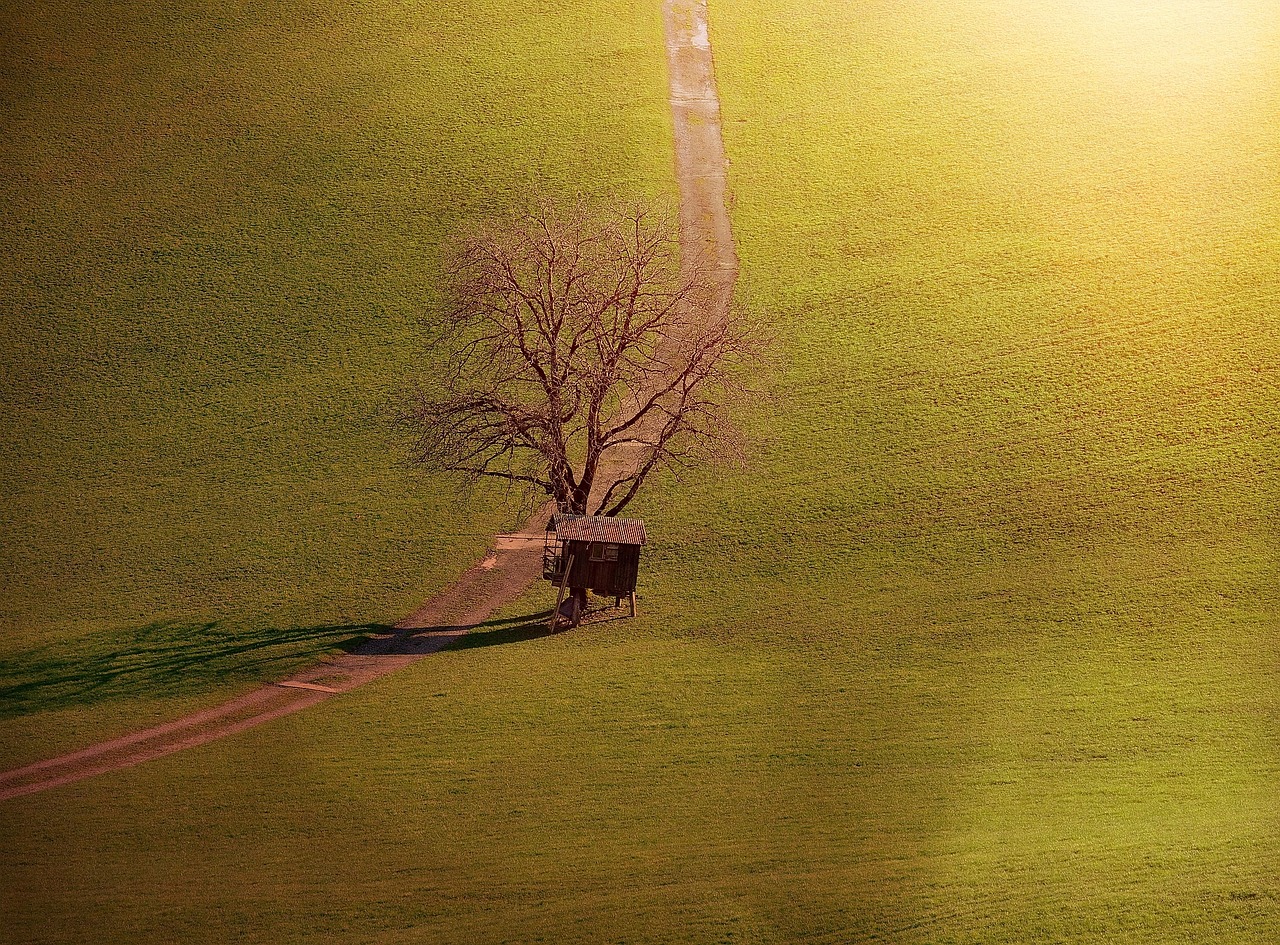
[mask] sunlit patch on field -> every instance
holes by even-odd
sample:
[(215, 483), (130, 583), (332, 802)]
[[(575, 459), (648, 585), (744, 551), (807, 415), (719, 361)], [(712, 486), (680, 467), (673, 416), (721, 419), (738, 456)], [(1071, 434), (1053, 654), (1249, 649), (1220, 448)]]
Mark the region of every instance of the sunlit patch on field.
[(1116, 80), (1146, 86), (1151, 93), (1176, 93), (1179, 89), (1194, 90), (1233, 80), (1243, 71), (1266, 65), (1268, 29), (1274, 41), (1275, 10), (1272, 4), (1237, 0), (1065, 0), (1059, 3), (1030, 6), (1032, 20), (1039, 29), (1059, 31), (1092, 64), (1113, 74)]

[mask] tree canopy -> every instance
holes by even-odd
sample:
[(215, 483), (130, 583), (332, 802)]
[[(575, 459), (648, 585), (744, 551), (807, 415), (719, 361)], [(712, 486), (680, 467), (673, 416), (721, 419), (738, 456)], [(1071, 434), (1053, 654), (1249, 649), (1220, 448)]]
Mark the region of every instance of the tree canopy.
[(731, 414), (744, 395), (746, 368), (763, 353), (759, 330), (727, 301), (723, 282), (696, 257), (681, 255), (676, 224), (666, 209), (641, 203), (602, 209), (581, 199), (563, 209), (543, 200), (514, 218), (482, 224), (460, 239), (445, 260), (445, 304), (427, 316), (440, 373), (420, 386), (400, 418), (413, 433), (412, 461), (427, 469), (460, 473), (474, 479), (493, 477), (524, 487), (525, 496), (550, 495), (561, 512), (615, 516), (629, 504), (653, 471), (741, 456), (742, 439)]

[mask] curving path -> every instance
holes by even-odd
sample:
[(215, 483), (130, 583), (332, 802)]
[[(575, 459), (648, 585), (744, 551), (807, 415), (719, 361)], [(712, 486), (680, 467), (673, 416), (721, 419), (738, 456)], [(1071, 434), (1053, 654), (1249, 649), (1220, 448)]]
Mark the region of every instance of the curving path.
[(488, 556), (463, 574), (455, 583), (398, 623), (391, 633), (371, 637), (354, 652), (324, 660), (283, 681), (265, 685), (215, 707), (71, 753), (0, 774), (0, 800), (21, 796), (130, 766), (231, 735), (306, 708), (392, 672), (441, 649), (509, 603), (541, 576), (542, 530), (550, 510), (545, 508), (532, 518), (521, 533), (498, 536)]
[[(268, 684), (220, 705), (180, 719), (21, 768), (0, 773), (0, 800), (22, 796), (130, 766), (231, 735), (316, 704), (401, 668), (443, 648), (511, 602), (541, 576), (542, 529), (551, 510), (544, 507), (516, 534), (498, 536), (489, 554), (448, 588), (398, 623), (392, 632), (366, 641), (357, 651), (322, 662), (281, 682)], [(664, 0), (664, 19), (675, 146), (675, 165), (681, 201), (681, 243), (714, 268), (718, 275), (714, 308), (727, 311), (738, 269), (726, 203), (727, 173), (705, 0)]]

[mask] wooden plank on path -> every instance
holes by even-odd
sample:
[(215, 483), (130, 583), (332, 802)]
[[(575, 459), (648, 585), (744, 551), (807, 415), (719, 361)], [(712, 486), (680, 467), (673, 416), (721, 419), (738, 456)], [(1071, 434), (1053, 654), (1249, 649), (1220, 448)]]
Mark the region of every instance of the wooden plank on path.
[(274, 684), (281, 687), (310, 690), (335, 694), (340, 693), (340, 690), (330, 687), (318, 684), (298, 681), (282, 681)]

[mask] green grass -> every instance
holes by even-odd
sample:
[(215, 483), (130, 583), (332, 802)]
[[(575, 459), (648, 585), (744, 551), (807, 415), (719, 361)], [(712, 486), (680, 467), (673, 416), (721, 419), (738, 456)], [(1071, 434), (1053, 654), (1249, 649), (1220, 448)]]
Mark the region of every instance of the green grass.
[[(830, 627), (803, 618), (769, 647), (672, 636), (653, 617), (634, 625), (448, 653), (271, 729), (4, 807), (12, 860), (5, 904), (15, 940), (170, 937), (182, 941), (589, 941), (1267, 941), (1279, 895), (1265, 832), (1274, 822), (1271, 785), (1259, 748), (1240, 744), (1240, 714), (1259, 711), (1239, 684), (1239, 655), (1200, 659), (1198, 640), (1117, 629), (1110, 644), (1082, 656), (1072, 640), (1044, 636), (1012, 646), (909, 625), (842, 627), (850, 641), (832, 647)], [(178, 790), (181, 803), (156, 803)]]
[[(463, 223), (544, 190), (668, 194), (673, 187), (663, 61), (652, 56), (658, 13), (619, 14), (588, 4), (550, 18), (541, 4), (514, 13), (500, 4), (445, 3), (426, 9), (371, 3), (124, 5), (51, 4), (5, 15), (3, 190), (7, 222), (0, 240), (0, 418), (4, 496), (0, 522), (0, 768), (16, 760), (19, 741), (40, 754), (67, 744), (64, 718), (32, 744), (29, 687), (59, 682), (36, 671), (41, 661), (124, 660), (153, 627), (218, 626), (222, 651), (197, 629), (190, 650), (213, 660), (172, 676), (186, 694), (213, 697), (311, 656), (324, 639), (291, 637), (292, 628), (343, 627), (395, 620), (474, 561), (510, 514), (492, 491), (466, 504), (453, 484), (404, 470), (381, 413), (423, 359), (417, 320), (432, 303), (441, 244)], [(83, 724), (113, 731), (151, 715), (147, 686), (101, 687)], [(234, 656), (239, 637), (275, 639), (271, 664)]]
[[(1279, 272), (1278, 29), (1263, 4), (926, 2), (876, 5), (741, 2), (711, 8), (746, 299), (777, 317), (786, 351), (773, 402), (747, 419), (765, 438), (751, 470), (664, 482), (638, 506), (655, 541), (643, 557), (642, 618), (551, 637), (497, 622), (471, 643), (322, 706), (235, 739), (0, 807), (7, 848), (0, 902), (12, 940), (620, 942), (1274, 942), (1280, 927), (1278, 597), (1275, 513), (1280, 504)], [(544, 590), (511, 609), (515, 617), (550, 603)]]

